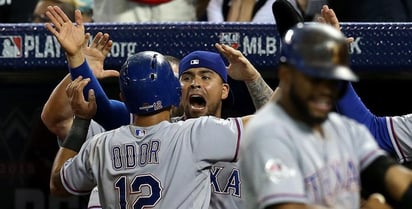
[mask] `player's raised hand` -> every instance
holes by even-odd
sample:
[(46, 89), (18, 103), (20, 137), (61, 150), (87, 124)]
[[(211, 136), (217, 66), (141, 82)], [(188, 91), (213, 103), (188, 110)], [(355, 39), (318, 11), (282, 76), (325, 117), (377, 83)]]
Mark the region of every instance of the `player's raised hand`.
[(215, 46), (220, 53), (225, 56), (228, 61), (229, 61), (229, 65), (227, 69), (228, 70), (228, 74), (231, 78), (235, 80), (248, 81), (252, 81), (256, 79), (261, 75), (259, 73), (256, 69), (244, 55), (238, 50), (231, 47), (227, 45), (216, 43)]
[(93, 73), (96, 78), (100, 79), (108, 77), (118, 77), (120, 73), (116, 70), (104, 70), (104, 61), (111, 49), (113, 42), (107, 33), (98, 32), (95, 36), (89, 45), (90, 33), (86, 33), (85, 37), (85, 41), (83, 47), (83, 52)]
[(56, 37), (60, 44), (63, 48), (68, 56), (72, 56), (76, 55), (81, 49), (83, 45), (85, 37), (85, 30), (82, 17), (80, 10), (75, 11), (75, 23), (73, 23), (63, 11), (57, 6), (49, 6), (46, 12), (46, 16), (50, 19), (51, 23), (45, 23), (45, 27)]
[[(321, 11), (321, 16), (317, 17), (317, 21), (319, 22), (328, 24), (332, 26), (338, 30), (341, 31), (341, 29), (339, 21), (334, 11), (327, 6), (328, 5), (323, 5)], [(352, 37), (348, 37), (347, 40), (348, 43), (352, 43), (354, 40), (354, 38)]]
[(66, 93), (70, 101), (70, 104), (72, 108), (73, 112), (75, 116), (84, 119), (90, 119), (94, 117), (97, 111), (97, 106), (94, 91), (93, 89), (90, 89), (88, 93), (88, 101), (86, 101), (86, 100), (83, 93), (84, 87), (90, 82), (90, 78), (83, 79), (80, 75), (79, 77), (74, 80), (68, 85), (66, 89)]

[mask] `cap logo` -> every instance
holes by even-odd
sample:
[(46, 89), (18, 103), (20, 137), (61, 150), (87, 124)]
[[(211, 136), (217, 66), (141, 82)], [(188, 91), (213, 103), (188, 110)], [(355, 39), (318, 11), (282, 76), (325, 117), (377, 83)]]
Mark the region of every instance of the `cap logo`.
[(193, 60), (191, 60), (190, 63), (190, 65), (196, 65), (200, 63), (201, 62), (197, 59)]

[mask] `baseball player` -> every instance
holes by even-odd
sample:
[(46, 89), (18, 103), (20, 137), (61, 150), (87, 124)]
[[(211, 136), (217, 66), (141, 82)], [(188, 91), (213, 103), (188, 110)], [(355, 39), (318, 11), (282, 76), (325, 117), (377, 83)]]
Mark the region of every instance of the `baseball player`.
[(397, 164), (380, 149), (372, 136), (365, 126), (332, 111), (334, 104), (344, 92), (348, 81), (357, 81), (357, 77), (348, 67), (349, 56), (346, 39), (341, 32), (327, 24), (314, 23), (299, 23), (286, 33), (282, 42), (280, 62), (278, 73), (280, 81), (280, 98), (271, 102), (256, 113), (255, 117), (249, 122), (242, 142), (239, 161), (243, 179), (247, 208), (335, 208), (356, 209), (360, 207), (360, 187), (383, 194), (389, 203), (400, 208), (412, 208), (412, 172)]
[[(227, 98), (229, 91), (227, 80), (226, 67), (219, 54), (206, 51), (195, 51), (184, 57), (180, 63), (180, 70), (182, 90), (183, 91), (181, 105), (185, 113), (183, 117), (172, 118), (174, 122), (191, 118), (195, 118), (206, 115), (220, 116), (221, 112), (222, 99)], [(226, 162), (218, 162), (211, 167), (210, 174), (210, 181), (212, 188), (212, 194), (210, 208), (241, 208), (243, 201), (241, 194), (241, 185), (240, 172), (236, 163)], [(110, 111), (104, 111), (109, 114)]]
[[(78, 136), (79, 131), (87, 132), (87, 123), (97, 108), (96, 104), (92, 102), (87, 105), (91, 112), (86, 114), (74, 108), (76, 116), (72, 128), (58, 153), (52, 170), (51, 185), (51, 192), (58, 195), (71, 194), (77, 195), (87, 193), (97, 184), (102, 208), (143, 208), (147, 207), (158, 208), (207, 208), (210, 201), (209, 168), (215, 161), (235, 161), (237, 157), (238, 146), (243, 127), (247, 120), (236, 118), (225, 120), (212, 117), (207, 117), (176, 123), (169, 122), (171, 114), (171, 105), (179, 105), (180, 91), (180, 83), (174, 75), (168, 62), (161, 54), (150, 51), (145, 51), (128, 58), (121, 70), (119, 79), (121, 94), (130, 112), (134, 114), (134, 123), (123, 127), (96, 135), (82, 146), (84, 138)], [(79, 98), (83, 99), (83, 91), (74, 91), (71, 100), (77, 102)], [(88, 79), (82, 81), (79, 76), (78, 80), (83, 86), (87, 84)], [(94, 95), (89, 92), (89, 100), (94, 101)], [(88, 67), (84, 63), (78, 67)]]
[[(382, 118), (374, 118), (368, 110), (364, 106), (356, 95), (350, 82), (348, 82), (346, 93), (339, 101), (336, 110), (340, 113), (353, 118), (367, 126), (377, 141), (381, 148), (393, 155), (394, 151), (392, 150), (393, 146), (389, 150), (387, 144), (391, 142), (382, 133), (379, 129), (384, 127), (378, 124), (383, 122)], [(273, 5), (273, 13), (277, 20), (277, 29), (280, 35), (282, 36), (293, 26), (300, 22), (304, 22), (304, 20), (286, 0), (277, 0)], [(363, 188), (361, 192), (362, 194), (362, 209), (371, 208), (380, 208), (382, 209), (391, 207), (384, 201), (382, 201), (382, 195), (377, 193), (373, 193)], [(324, 23), (328, 24), (334, 27), (338, 30), (340, 30), (340, 25), (335, 13), (327, 5), (323, 5), (318, 21)], [(353, 41), (353, 37), (349, 37), (346, 42), (350, 43)], [(386, 141), (388, 143), (382, 143)]]
[[(182, 94), (181, 105), (185, 114), (181, 117), (173, 118), (173, 121), (185, 120), (189, 118), (194, 118), (206, 115), (221, 116), (222, 100), (228, 97), (229, 91), (229, 87), (227, 83), (227, 74), (226, 67), (219, 54), (205, 51), (195, 51), (182, 58), (180, 65), (180, 79), (182, 86)], [(241, 208), (243, 203), (243, 199), (241, 195), (242, 187), (240, 176), (240, 171), (236, 163), (219, 162), (212, 167), (210, 175), (210, 179), (212, 190), (211, 208)], [(247, 65), (249, 70), (241, 74), (237, 72), (231, 72), (237, 76), (248, 76), (254, 79), (256, 82), (248, 82), (251, 95), (262, 95), (260, 96), (255, 96), (256, 100), (255, 104), (262, 104), (270, 98), (269, 94), (273, 92), (264, 82), (257, 70), (246, 60), (243, 65)], [(110, 100), (101, 101), (97, 100), (100, 111), (98, 110), (97, 114), (105, 113), (105, 118), (101, 124), (105, 126), (105, 121), (110, 121), (110, 127), (119, 125), (118, 118), (127, 115), (124, 110), (113, 111), (112, 109), (120, 108), (124, 108), (124, 103), (117, 101)], [(82, 75), (84, 77), (91, 77), (93, 83), (92, 74), (77, 69), (71, 70), (72, 76)], [(229, 47), (217, 45), (221, 48), (222, 53), (235, 54), (240, 52)], [(96, 95), (105, 93), (97, 90)], [(111, 112), (117, 113), (117, 117), (111, 114)], [(244, 59), (243, 56), (237, 55), (240, 59)], [(108, 116), (114, 116), (114, 118), (110, 120)], [(123, 115), (118, 113), (123, 111)], [(100, 86), (95, 89), (101, 89)], [(268, 96), (262, 96), (263, 93)], [(101, 120), (95, 117), (97, 121)]]

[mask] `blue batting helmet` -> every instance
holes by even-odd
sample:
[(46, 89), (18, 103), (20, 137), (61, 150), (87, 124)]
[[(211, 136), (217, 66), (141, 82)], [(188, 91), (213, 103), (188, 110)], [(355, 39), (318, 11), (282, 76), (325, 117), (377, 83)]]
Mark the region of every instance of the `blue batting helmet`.
[(349, 81), (356, 81), (359, 79), (349, 67), (350, 56), (348, 50), (348, 46), (346, 38), (341, 32), (329, 25), (321, 23), (310, 22), (312, 23), (299, 23), (287, 31), (283, 39), (281, 47), (281, 53), (280, 62), (290, 64), (303, 73), (312, 77)]
[(180, 101), (181, 89), (180, 83), (174, 74), (170, 64), (164, 57), (162, 54), (152, 51), (143, 51), (129, 57), (128, 58), (121, 68), (119, 80), (120, 86), (120, 90), (124, 97), (126, 106), (131, 113), (139, 115), (148, 115), (153, 114), (163, 109), (173, 106), (178, 106)]

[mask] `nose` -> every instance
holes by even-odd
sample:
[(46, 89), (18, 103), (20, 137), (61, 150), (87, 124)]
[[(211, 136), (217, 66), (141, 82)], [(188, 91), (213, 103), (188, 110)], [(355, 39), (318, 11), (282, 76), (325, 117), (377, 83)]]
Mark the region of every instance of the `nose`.
[(200, 83), (197, 78), (194, 78), (191, 83), (190, 87), (193, 89), (198, 88), (200, 88)]

